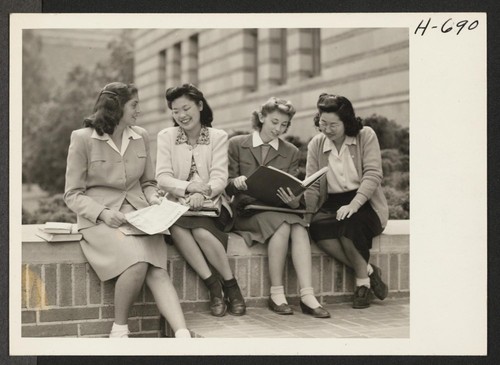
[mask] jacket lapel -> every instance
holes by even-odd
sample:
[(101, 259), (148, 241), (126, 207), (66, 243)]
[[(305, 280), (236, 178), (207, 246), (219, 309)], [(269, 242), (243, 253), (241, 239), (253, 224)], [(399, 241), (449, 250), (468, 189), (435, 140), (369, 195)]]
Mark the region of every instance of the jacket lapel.
[(261, 152), (261, 151), (260, 147), (253, 147), (252, 142), (252, 134), (249, 134), (247, 138), (245, 139), (241, 145), (244, 148), (248, 149), (258, 163), (258, 165), (262, 165)]

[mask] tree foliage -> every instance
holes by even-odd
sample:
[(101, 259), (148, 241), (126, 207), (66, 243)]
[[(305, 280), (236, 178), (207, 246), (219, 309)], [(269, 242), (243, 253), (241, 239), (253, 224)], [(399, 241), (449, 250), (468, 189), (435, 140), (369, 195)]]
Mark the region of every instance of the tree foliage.
[(98, 63), (92, 71), (78, 66), (68, 73), (64, 87), (56, 91), (49, 102), (35, 104), (37, 117), (30, 128), (35, 131), (28, 137), (32, 152), (26, 160), (24, 168), (29, 171), (30, 181), (36, 183), (44, 190), (52, 194), (63, 193), (67, 151), (69, 146), (71, 131), (82, 127), (83, 119), (92, 113), (98, 92), (105, 84), (114, 81), (133, 82), (133, 47), (130, 31), (124, 31), (120, 38), (109, 43), (110, 55), (108, 61), (103, 63)]

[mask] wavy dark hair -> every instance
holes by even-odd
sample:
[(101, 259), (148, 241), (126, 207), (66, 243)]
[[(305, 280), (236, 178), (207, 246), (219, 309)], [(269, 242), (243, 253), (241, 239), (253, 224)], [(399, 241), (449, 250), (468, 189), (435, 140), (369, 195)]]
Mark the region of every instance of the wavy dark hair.
[[(202, 101), (203, 108), (200, 112), (200, 122), (203, 126), (210, 127), (212, 126), (213, 116), (213, 112), (203, 94), (197, 87), (192, 84), (182, 84), (184, 85), (168, 88), (165, 95), (169, 109), (172, 109), (172, 105), (173, 101), (183, 96), (186, 97), (197, 104)], [(178, 126), (178, 124), (175, 120), (175, 118), (172, 118), (175, 126)]]
[(256, 130), (261, 131), (263, 123), (260, 119), (259, 115), (265, 116), (275, 111), (278, 111), (290, 117), (290, 119), (285, 132), (286, 132), (291, 124), (291, 121), (296, 112), (295, 108), (291, 102), (287, 100), (274, 97), (270, 97), (263, 105), (262, 103), (260, 110), (253, 111), (251, 117), (252, 127)]
[(345, 132), (347, 136), (355, 137), (363, 127), (361, 118), (356, 117), (354, 109), (351, 102), (346, 97), (326, 93), (322, 93), (319, 97), (317, 104), (318, 111), (314, 117), (314, 125), (321, 131), (319, 124), (322, 113), (335, 113), (344, 124)]
[(131, 99), (138, 94), (138, 90), (135, 85), (118, 82), (113, 82), (108, 84), (99, 92), (92, 115), (84, 119), (84, 127), (94, 128), (98, 135), (102, 136), (105, 133), (112, 134), (122, 118), (124, 105)]

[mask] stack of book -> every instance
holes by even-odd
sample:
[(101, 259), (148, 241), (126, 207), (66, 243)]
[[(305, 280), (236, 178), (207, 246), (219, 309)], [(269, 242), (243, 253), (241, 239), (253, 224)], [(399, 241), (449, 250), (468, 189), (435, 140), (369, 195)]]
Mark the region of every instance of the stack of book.
[(80, 241), (82, 238), (82, 234), (78, 232), (76, 224), (57, 222), (47, 222), (43, 227), (39, 227), (38, 232), (36, 232), (36, 235), (41, 238), (48, 242), (63, 242)]

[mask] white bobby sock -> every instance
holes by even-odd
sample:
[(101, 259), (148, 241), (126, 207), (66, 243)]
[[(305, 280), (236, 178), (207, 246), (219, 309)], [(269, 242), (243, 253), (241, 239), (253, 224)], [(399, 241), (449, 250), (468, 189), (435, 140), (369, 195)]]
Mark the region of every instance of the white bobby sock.
[(114, 322), (109, 336), (111, 338), (128, 338), (129, 331), (128, 324), (123, 325), (119, 325), (115, 323)]
[(369, 288), (370, 288), (370, 280), (369, 278), (365, 278), (359, 279), (361, 278), (356, 278), (356, 286), (365, 286)]
[(367, 270), (368, 276), (372, 275), (372, 274), (374, 270), (372, 266), (370, 266), (372, 265), (368, 263), (367, 268)]
[(175, 338), (191, 338), (191, 335), (189, 330), (185, 328), (181, 328), (183, 329), (178, 329), (175, 333)]
[(317, 308), (321, 306), (319, 302), (317, 300), (314, 295), (314, 292), (312, 287), (306, 287), (308, 288), (304, 288), (300, 289), (300, 291), (301, 301), (307, 306), (312, 309), (313, 309)]
[(270, 294), (271, 298), (276, 305), (284, 304), (288, 304), (286, 298), (284, 294), (284, 287), (282, 286), (271, 286), (270, 289)]

